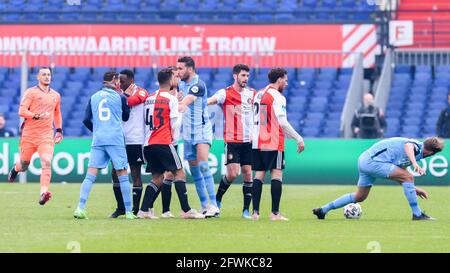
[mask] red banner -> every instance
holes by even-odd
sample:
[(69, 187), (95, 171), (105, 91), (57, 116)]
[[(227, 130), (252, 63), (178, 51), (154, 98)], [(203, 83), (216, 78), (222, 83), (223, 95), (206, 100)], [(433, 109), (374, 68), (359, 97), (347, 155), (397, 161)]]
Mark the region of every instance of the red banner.
[[(342, 66), (344, 56), (340, 53), (332, 53), (328, 51), (342, 51), (344, 38), (341, 25), (0, 25), (0, 66), (19, 66), (21, 61), (20, 51), (28, 51), (28, 66), (52, 64), (58, 66), (162, 66), (175, 64), (178, 56), (189, 55), (194, 57), (199, 67), (204, 66), (214, 67), (221, 66), (230, 66), (240, 62), (263, 66), (281, 65), (286, 66)], [(306, 53), (297, 51), (316, 51)]]

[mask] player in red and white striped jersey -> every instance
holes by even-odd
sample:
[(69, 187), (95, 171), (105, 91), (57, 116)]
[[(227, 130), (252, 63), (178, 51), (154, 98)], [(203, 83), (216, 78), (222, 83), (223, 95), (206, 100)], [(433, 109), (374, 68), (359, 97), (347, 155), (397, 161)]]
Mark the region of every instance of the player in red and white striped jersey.
[(269, 72), (268, 76), (270, 84), (262, 90), (256, 93), (253, 106), (254, 120), (252, 161), (252, 168), (255, 172), (255, 178), (253, 181), (253, 211), (252, 220), (259, 220), (259, 208), (262, 190), (263, 181), (267, 170), (270, 170), (271, 178), (272, 207), (271, 220), (289, 220), (279, 213), (279, 207), (282, 189), (282, 173), (285, 165), (284, 158), (284, 134), (285, 134), (297, 141), (298, 148), (297, 150), (298, 154), (304, 150), (304, 144), (303, 139), (292, 127), (287, 120), (286, 107), (286, 100), (282, 93), (288, 83), (287, 71), (282, 68), (274, 68)]
[(221, 104), (224, 114), (224, 135), (227, 172), (221, 179), (216, 196), (216, 200), (220, 209), (223, 196), (231, 184), (239, 174), (239, 169), (241, 168), (244, 182), (243, 187), (244, 205), (242, 214), (244, 218), (250, 218), (249, 207), (252, 196), (252, 171), (251, 167), (252, 159), (251, 155), (252, 151), (251, 136), (253, 121), (252, 105), (255, 92), (247, 87), (250, 69), (246, 64), (238, 64), (233, 67), (233, 75), (234, 81), (233, 85), (218, 91), (208, 100), (208, 105), (217, 104)]
[[(161, 188), (162, 210), (161, 218), (172, 218), (175, 216), (170, 212), (170, 207), (172, 192), (172, 185), (175, 178), (172, 172), (168, 171), (164, 173), (164, 177), (163, 184)], [(179, 102), (183, 99), (183, 92), (178, 90), (178, 84), (180, 80), (176, 66), (169, 66), (168, 68), (172, 70), (173, 74), (173, 85), (169, 91), (170, 94), (177, 98)], [(178, 150), (178, 143), (180, 139), (180, 134), (181, 126), (174, 131), (173, 138), (173, 143), (175, 150)]]
[[(127, 156), (131, 171), (131, 175), (133, 182), (132, 197), (133, 195), (133, 213), (136, 215), (139, 209), (142, 191), (141, 167), (144, 162), (142, 151), (142, 145), (144, 141), (144, 125), (143, 112), (144, 106), (143, 104), (149, 95), (147, 91), (143, 88), (138, 86), (134, 83), (134, 73), (130, 70), (126, 69), (121, 71), (119, 75), (121, 92), (127, 97), (127, 102), (131, 109), (128, 121), (122, 123), (125, 139)], [(117, 204), (116, 210), (111, 214), (110, 218), (116, 218), (121, 215), (125, 215), (125, 209), (121, 193), (120, 186), (115, 169), (112, 168), (113, 189)]]
[(154, 202), (158, 195), (160, 187), (162, 186), (165, 172), (169, 171), (173, 173), (175, 187), (180, 203), (182, 210), (181, 216), (184, 218), (202, 219), (206, 217), (202, 214), (197, 212), (189, 206), (186, 187), (186, 176), (182, 166), (181, 161), (173, 145), (174, 134), (181, 123), (181, 119), (178, 110), (178, 102), (177, 98), (168, 92), (174, 84), (173, 78), (173, 73), (171, 69), (167, 68), (158, 72), (158, 82), (161, 88), (145, 100), (144, 107), (145, 132), (144, 157), (147, 163), (146, 171), (152, 173), (152, 180), (146, 188), (140, 211), (138, 213), (138, 218), (156, 219), (153, 207)]

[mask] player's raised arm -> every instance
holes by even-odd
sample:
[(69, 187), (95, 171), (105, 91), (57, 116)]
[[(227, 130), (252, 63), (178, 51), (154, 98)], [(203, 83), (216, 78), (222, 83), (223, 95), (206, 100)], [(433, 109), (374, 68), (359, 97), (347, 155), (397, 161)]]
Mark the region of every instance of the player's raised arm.
[(425, 170), (422, 169), (417, 163), (415, 156), (415, 151), (414, 153), (415, 148), (415, 144), (409, 142), (404, 145), (405, 152), (413, 166), (415, 172), (421, 175), (423, 175), (425, 174)]
[(196, 84), (189, 88), (188, 93), (179, 104), (179, 111), (183, 113), (186, 111), (186, 107), (193, 103), (199, 97), (203, 97), (206, 91), (206, 87), (202, 84)]
[(84, 116), (83, 123), (87, 129), (93, 132), (92, 112), (91, 104), (91, 100), (89, 99), (88, 103), (85, 110), (85, 114)]
[(213, 105), (218, 103), (217, 98), (213, 97), (211, 97), (207, 99), (207, 105)]
[[(129, 108), (140, 104), (144, 102), (148, 97), (148, 93), (144, 90), (139, 90), (139, 91), (132, 95), (128, 95), (127, 100)], [(127, 94), (126, 92), (125, 94)]]
[(58, 95), (58, 99), (54, 112), (54, 122), (56, 130), (55, 139), (55, 143), (58, 144), (62, 141), (63, 137), (62, 124), (62, 115), (60, 109), (60, 98)]
[(221, 89), (215, 93), (212, 97), (208, 98), (207, 103), (207, 105), (222, 104), (223, 104), (226, 98), (226, 91), (225, 89)]

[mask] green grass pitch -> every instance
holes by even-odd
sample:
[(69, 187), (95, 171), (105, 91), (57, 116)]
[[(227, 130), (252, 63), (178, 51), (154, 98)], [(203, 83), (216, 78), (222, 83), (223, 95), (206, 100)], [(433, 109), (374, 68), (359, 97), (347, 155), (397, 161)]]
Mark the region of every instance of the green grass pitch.
[[(76, 244), (81, 252), (173, 252), (177, 253), (216, 252), (236, 253), (249, 252), (370, 252), (374, 250), (384, 252), (450, 252), (450, 246), (450, 187), (423, 187), (430, 193), (430, 199), (426, 201), (420, 200), (420, 207), (439, 221), (412, 222), (409, 207), (400, 186), (375, 186), (366, 202), (362, 203), (363, 215), (359, 220), (345, 220), (341, 209), (329, 213), (325, 221), (319, 221), (311, 214), (311, 209), (334, 199), (343, 194), (354, 190), (354, 186), (316, 186), (284, 185), (280, 210), (291, 220), (287, 222), (271, 222), (268, 218), (270, 210), (270, 186), (265, 184), (262, 199), (260, 220), (255, 222), (241, 218), (242, 192), (240, 185), (232, 185), (224, 197), (221, 218), (202, 220), (165, 219), (128, 221), (124, 219), (107, 219), (115, 207), (111, 184), (95, 184), (87, 204), (88, 220), (75, 220), (72, 215), (78, 201), (80, 184), (51, 184), (53, 199), (43, 207), (38, 205), (39, 185), (35, 183), (27, 184), (12, 184), (0, 183), (0, 252), (71, 252)], [(191, 206), (198, 209), (199, 203), (193, 184), (189, 184), (188, 188)], [(172, 203), (172, 212), (179, 216), (179, 203), (173, 188)], [(159, 215), (161, 211), (160, 197), (154, 205)]]

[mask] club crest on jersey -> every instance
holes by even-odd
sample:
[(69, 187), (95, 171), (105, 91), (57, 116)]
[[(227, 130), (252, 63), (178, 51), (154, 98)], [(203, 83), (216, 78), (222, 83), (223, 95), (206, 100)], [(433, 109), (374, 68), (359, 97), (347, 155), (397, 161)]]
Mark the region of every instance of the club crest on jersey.
[(145, 91), (141, 90), (140, 92), (139, 90), (139, 95), (143, 97), (145, 96)]
[(232, 154), (228, 154), (228, 160), (232, 160), (233, 159), (233, 155)]
[(191, 88), (191, 91), (194, 93), (198, 93), (199, 89), (198, 86), (195, 86)]

